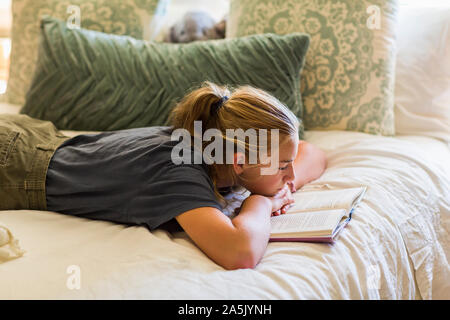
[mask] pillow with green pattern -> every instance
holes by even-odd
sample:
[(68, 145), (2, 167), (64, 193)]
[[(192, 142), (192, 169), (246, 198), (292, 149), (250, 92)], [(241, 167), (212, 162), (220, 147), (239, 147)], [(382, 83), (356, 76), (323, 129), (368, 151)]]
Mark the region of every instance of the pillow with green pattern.
[(396, 0), (337, 0), (333, 1), (313, 0), (231, 0), (229, 19), (227, 25), (227, 38), (239, 37), (254, 34), (272, 32), (279, 34), (295, 32), (304, 32), (311, 35), (311, 41), (301, 79), (301, 89), (304, 106), (304, 125), (306, 130), (344, 130), (359, 131), (374, 134), (395, 135), (393, 109), (395, 66), (395, 27), (398, 5)]
[(12, 10), (13, 18), (12, 25), (11, 60), (6, 98), (9, 103), (24, 105), (26, 91), (29, 87), (35, 67), (37, 57), (40, 31), (40, 21), (43, 15), (53, 16), (67, 22), (69, 27), (80, 27), (93, 30), (122, 35), (127, 35), (141, 39), (149, 39), (150, 24), (159, 0), (12, 0)]
[(299, 78), (309, 43), (309, 35), (297, 33), (282, 36), (273, 34), (257, 35), (240, 38), (191, 42), (186, 44), (158, 43), (82, 29), (69, 29), (63, 22), (47, 16), (42, 22), (42, 34), (37, 67), (22, 113), (40, 119), (52, 121), (59, 129), (104, 131), (166, 124), (170, 111), (183, 96), (206, 80), (219, 84), (232, 86), (249, 85), (263, 89), (276, 97), (302, 119), (302, 105), (299, 87)]

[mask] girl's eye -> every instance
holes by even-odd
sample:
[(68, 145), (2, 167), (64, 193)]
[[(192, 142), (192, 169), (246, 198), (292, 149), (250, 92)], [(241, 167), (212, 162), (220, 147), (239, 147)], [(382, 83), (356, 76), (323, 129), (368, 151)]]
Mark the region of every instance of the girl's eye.
[(279, 170), (285, 170), (289, 167), (287, 166), (283, 167), (280, 167)]

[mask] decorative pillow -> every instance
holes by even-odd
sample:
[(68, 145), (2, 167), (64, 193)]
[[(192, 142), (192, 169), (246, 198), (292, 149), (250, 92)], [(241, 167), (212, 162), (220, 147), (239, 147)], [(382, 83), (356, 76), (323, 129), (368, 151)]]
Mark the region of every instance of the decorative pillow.
[(66, 21), (70, 27), (80, 26), (84, 28), (110, 33), (128, 35), (145, 40), (148, 35), (150, 23), (159, 0), (12, 0), (12, 12), (13, 16), (12, 35), (11, 60), (7, 92), (7, 100), (11, 103), (23, 105), (25, 98), (25, 94), (30, 84), (33, 74), (37, 57), (40, 27), (39, 26), (42, 15), (50, 15)]
[(304, 107), (304, 125), (307, 130), (339, 129), (386, 135), (394, 135), (393, 96), (395, 61), (395, 27), (397, 8), (397, 0), (337, 0), (333, 1), (313, 0), (248, 0), (244, 1), (232, 0), (227, 28), (227, 38), (239, 37), (254, 34), (272, 32), (279, 34), (294, 32), (304, 32), (310, 34), (311, 42), (301, 80), (301, 88)]
[[(397, 134), (424, 135), (440, 139), (450, 144), (450, 9), (416, 7), (410, 8), (401, 6), (399, 13), (398, 47), (396, 71), (395, 100), (395, 117)], [(417, 39), (420, 39), (420, 45), (417, 45)]]
[(64, 22), (48, 17), (42, 20), (42, 39), (36, 72), (24, 106), (20, 112), (36, 118), (52, 121), (60, 130), (113, 130), (166, 124), (170, 111), (183, 96), (206, 80), (216, 83), (234, 86), (247, 84), (266, 90), (285, 104), (301, 119), (302, 115), (302, 105), (299, 87), (299, 77), (309, 43), (309, 35), (296, 33), (283, 36), (273, 34), (249, 36), (244, 38), (201, 41), (184, 44), (159, 43), (81, 29), (68, 29)]

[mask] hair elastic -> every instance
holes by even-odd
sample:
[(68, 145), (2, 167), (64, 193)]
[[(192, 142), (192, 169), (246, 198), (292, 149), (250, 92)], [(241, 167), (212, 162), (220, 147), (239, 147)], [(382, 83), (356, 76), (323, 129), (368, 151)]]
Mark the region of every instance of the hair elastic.
[(219, 101), (211, 105), (211, 115), (213, 115), (217, 113), (218, 111), (229, 98), (227, 97), (229, 96), (222, 96)]

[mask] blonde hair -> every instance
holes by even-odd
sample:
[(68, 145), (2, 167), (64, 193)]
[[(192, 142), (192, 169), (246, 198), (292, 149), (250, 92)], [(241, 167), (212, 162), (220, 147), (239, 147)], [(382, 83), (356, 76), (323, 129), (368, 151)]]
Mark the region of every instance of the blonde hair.
[[(279, 129), (280, 144), (289, 139), (298, 135), (298, 129), (301, 122), (286, 106), (273, 96), (263, 90), (247, 85), (233, 89), (226, 86), (220, 86), (207, 81), (203, 83), (201, 87), (187, 94), (173, 109), (169, 117), (169, 123), (176, 129), (184, 129), (189, 131), (190, 135), (194, 138), (194, 121), (202, 121), (202, 135), (206, 130), (214, 128), (220, 130), (224, 142), (228, 139), (226, 135), (226, 129), (241, 129), (245, 131), (249, 129), (265, 129), (269, 132), (273, 129)], [(217, 187), (218, 173), (218, 166), (225, 166), (223, 171), (232, 178), (234, 186), (237, 182), (237, 177), (231, 164), (214, 164), (208, 165), (208, 173), (212, 180), (214, 187), (214, 192), (220, 201), (224, 201), (223, 197), (219, 192)], [(233, 143), (237, 144), (241, 143), (246, 154), (244, 159), (248, 159), (249, 150), (254, 147), (247, 142), (233, 140)], [(267, 134), (267, 145), (271, 147), (270, 134)], [(203, 141), (203, 150), (211, 142)]]

